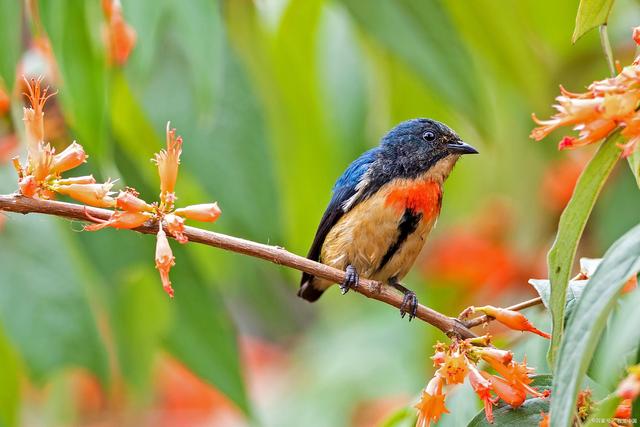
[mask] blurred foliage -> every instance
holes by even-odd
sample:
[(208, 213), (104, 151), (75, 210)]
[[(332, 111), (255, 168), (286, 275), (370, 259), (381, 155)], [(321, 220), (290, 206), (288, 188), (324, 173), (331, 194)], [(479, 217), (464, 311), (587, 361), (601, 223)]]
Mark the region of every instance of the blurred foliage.
[[(335, 179), (351, 160), (371, 146), (396, 122), (421, 115), (444, 121), (480, 150), (481, 156), (462, 160), (446, 184), (443, 214), (431, 239), (447, 243), (447, 235), (458, 227), (474, 234), (484, 213), (507, 231), (498, 246), (527, 268), (518, 276), (497, 286), (489, 280), (452, 283), (417, 268), (406, 281), (424, 303), (453, 316), (467, 304), (507, 304), (533, 295), (525, 280), (546, 277), (544, 258), (555, 234), (559, 211), (548, 208), (541, 183), (566, 157), (584, 163), (580, 153), (556, 151), (555, 142), (533, 143), (528, 138), (531, 112), (548, 113), (559, 82), (572, 91), (608, 74), (595, 31), (570, 44), (578, 1), (528, 0), (505, 4), (496, 1), (382, 0), (375, 3), (355, 0), (194, 0), (122, 0), (125, 18), (137, 32), (137, 44), (123, 69), (109, 67), (102, 38), (103, 17), (98, 1), (39, 0), (40, 14), (60, 75), (56, 83), (68, 143), (76, 138), (92, 156), (90, 173), (119, 179), (153, 200), (159, 179), (148, 159), (159, 149), (167, 120), (186, 139), (177, 191), (183, 205), (217, 200), (224, 211), (214, 230), (306, 253)], [(185, 425), (169, 414), (222, 413), (216, 425), (252, 423), (271, 426), (373, 425), (411, 402), (431, 373), (430, 348), (443, 334), (423, 324), (402, 322), (394, 309), (363, 298), (330, 292), (312, 307), (294, 297), (299, 274), (253, 259), (194, 245), (175, 247), (177, 264), (172, 273), (177, 298), (166, 299), (152, 264), (154, 239), (124, 231), (78, 232), (79, 224), (52, 218), (6, 215), (0, 235), (0, 425), (78, 425), (101, 419), (113, 425)], [(579, 253), (596, 257), (636, 222), (640, 204), (629, 168), (618, 166), (596, 205)], [(34, 29), (22, 2), (0, 1), (0, 75), (11, 92), (17, 71), (39, 70), (30, 49)], [(640, 21), (636, 3), (618, 0), (611, 13), (609, 29), (616, 56), (625, 64), (634, 54), (629, 29)], [(465, 425), (480, 408), (464, 386), (447, 401), (456, 410), (442, 418), (440, 425)], [(637, 348), (637, 339), (622, 354), (600, 350), (590, 370), (596, 379), (619, 377), (621, 360)], [(549, 372), (544, 359), (547, 344), (537, 337), (519, 343), (539, 373)], [(14, 92), (11, 116), (0, 118), (0, 132), (21, 131), (21, 100)], [(9, 165), (0, 165), (0, 191), (14, 191), (16, 180)], [(177, 361), (198, 377), (191, 378), (165, 361)], [(573, 181), (550, 177), (552, 184), (571, 188)], [(609, 328), (603, 340), (620, 340)], [(167, 371), (179, 377), (166, 384)], [(494, 210), (496, 199), (505, 211)]]

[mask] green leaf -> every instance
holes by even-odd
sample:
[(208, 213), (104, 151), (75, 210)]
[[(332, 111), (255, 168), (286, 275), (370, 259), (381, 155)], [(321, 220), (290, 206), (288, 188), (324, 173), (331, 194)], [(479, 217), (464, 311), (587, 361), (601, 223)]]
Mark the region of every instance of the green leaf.
[(571, 425), (577, 395), (583, 378), (608, 318), (618, 298), (618, 294), (625, 282), (640, 269), (640, 224), (632, 229), (615, 242), (607, 252), (582, 295), (575, 310), (568, 323), (566, 332), (562, 340), (558, 355), (553, 385), (553, 398), (551, 406), (551, 425), (559, 427)]
[(380, 424), (380, 427), (412, 427), (416, 425), (417, 416), (416, 415), (416, 410), (411, 408), (405, 407), (395, 412), (388, 418)]
[(588, 420), (584, 427), (596, 427), (609, 424), (609, 422), (604, 420), (610, 420), (613, 416), (618, 406), (622, 400), (620, 397), (615, 394), (612, 394), (600, 402), (599, 402), (596, 410)]
[[(493, 411), (495, 420), (493, 425), (486, 420), (485, 411), (481, 410), (468, 425), (468, 427), (513, 426), (511, 427), (532, 426), (537, 426), (541, 418), (541, 412), (549, 413), (549, 409), (550, 399), (535, 398), (527, 399), (520, 407), (514, 408), (508, 405), (499, 406)], [(549, 390), (552, 382), (552, 375), (537, 375), (533, 377), (532, 386), (541, 391)]]
[(630, 168), (636, 180), (638, 186), (640, 189), (640, 148), (636, 148), (636, 149), (627, 159)]
[(568, 284), (575, 256), (580, 239), (597, 198), (603, 186), (620, 156), (620, 150), (617, 144), (620, 138), (620, 133), (616, 133), (603, 142), (596, 154), (585, 168), (577, 183), (572, 197), (561, 215), (555, 241), (547, 256), (548, 266), (548, 272), (551, 283), (551, 292), (550, 307), (553, 323), (553, 331), (549, 354), (550, 365), (553, 365), (563, 332), (564, 313)]
[(9, 342), (0, 327), (0, 365), (3, 369), (0, 369), (0, 426), (14, 427), (18, 425), (18, 412), (20, 401), (20, 378), (22, 367), (18, 355)]
[(10, 93), (15, 80), (16, 66), (20, 56), (22, 23), (21, 12), (24, 2), (16, 1), (2, 1), (0, 4), (0, 44), (2, 51), (0, 58), (0, 79), (4, 81)]
[[(571, 280), (567, 288), (567, 292), (565, 310), (565, 324), (582, 294), (587, 283), (587, 280)], [(528, 283), (532, 285), (538, 293), (542, 300), (544, 306), (549, 310), (549, 305), (551, 293), (551, 288), (550, 281), (546, 279), (530, 279)]]
[(75, 265), (71, 262), (64, 235), (58, 228), (58, 221), (52, 218), (11, 215), (0, 237), (0, 257), (3, 267), (0, 271), (0, 320), (6, 333), (22, 356), (32, 378), (39, 383), (46, 380), (51, 374), (67, 366), (84, 366), (97, 375), (105, 383), (108, 371), (105, 350), (100, 339), (85, 291)]
[(581, 37), (590, 30), (601, 25), (606, 24), (613, 4), (613, 0), (580, 0), (580, 4), (579, 4), (574, 32), (572, 38), (572, 42), (574, 43)]
[(173, 244), (174, 251), (177, 261), (172, 273), (176, 295), (172, 303), (175, 310), (173, 323), (166, 344), (170, 352), (183, 362), (197, 375), (205, 381), (213, 385), (225, 394), (245, 412), (249, 413), (249, 406), (240, 369), (239, 352), (235, 329), (220, 295), (212, 286), (205, 286), (208, 280), (198, 275), (196, 266), (191, 263), (186, 250)]

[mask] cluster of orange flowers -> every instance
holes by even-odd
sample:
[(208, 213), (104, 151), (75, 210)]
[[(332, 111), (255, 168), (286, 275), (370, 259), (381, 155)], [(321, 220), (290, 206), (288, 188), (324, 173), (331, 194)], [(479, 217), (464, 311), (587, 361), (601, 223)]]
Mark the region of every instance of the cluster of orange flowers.
[[(434, 365), (437, 369), (434, 376), (422, 392), (420, 402), (415, 406), (418, 410), (418, 421), (415, 427), (428, 427), (433, 422), (437, 422), (443, 413), (448, 413), (445, 403), (446, 394), (443, 390), (444, 385), (462, 384), (467, 377), (473, 389), (484, 404), (485, 415), (489, 423), (493, 422), (493, 406), (501, 400), (513, 407), (517, 407), (523, 404), (528, 395), (543, 398), (549, 395), (548, 391), (540, 392), (530, 386), (532, 380), (530, 376), (534, 370), (526, 364), (526, 359), (521, 363), (514, 361), (512, 352), (499, 349), (491, 346), (489, 335), (482, 337), (464, 340), (455, 340), (448, 346), (442, 343), (437, 343), (434, 347), (435, 353), (432, 358)], [(486, 362), (497, 374), (492, 374), (478, 367), (480, 362)]]
[(55, 199), (56, 193), (68, 196), (85, 204), (98, 207), (114, 208), (111, 217), (105, 221), (86, 215), (97, 224), (85, 226), (85, 230), (93, 231), (108, 227), (123, 229), (133, 229), (148, 223), (157, 223), (158, 227), (155, 262), (160, 274), (164, 289), (172, 298), (174, 293), (169, 278), (169, 270), (176, 263), (170, 247), (165, 230), (181, 243), (186, 243), (185, 226), (185, 219), (208, 222), (213, 222), (218, 218), (221, 212), (216, 203), (199, 204), (175, 209), (175, 187), (182, 148), (182, 139), (167, 124), (166, 141), (167, 147), (155, 155), (153, 160), (158, 167), (161, 189), (159, 202), (148, 203), (140, 198), (138, 193), (132, 188), (126, 188), (117, 194), (111, 191), (114, 184), (111, 180), (98, 184), (92, 175), (67, 178), (62, 178), (61, 174), (77, 167), (86, 162), (87, 156), (82, 146), (74, 142), (57, 155), (51, 145), (44, 142), (44, 115), (43, 108), (47, 99), (53, 95), (45, 88), (41, 89), (41, 79), (27, 81), (28, 90), (27, 97), (32, 106), (24, 108), (24, 116), (28, 145), (28, 156), (26, 165), (22, 165), (18, 156), (12, 160), (18, 175), (18, 184), (20, 193), (25, 196), (47, 199)]
[[(615, 130), (620, 128), (623, 135), (628, 141), (620, 146), (624, 157), (631, 155), (637, 148), (640, 142), (640, 114), (638, 110), (640, 99), (640, 56), (632, 64), (620, 70), (616, 77), (594, 82), (588, 87), (588, 91), (584, 93), (572, 93), (560, 86), (561, 95), (556, 98), (557, 104), (553, 107), (558, 111), (550, 120), (540, 120), (533, 114), (533, 120), (540, 126), (532, 130), (530, 137), (538, 141), (542, 139), (558, 128), (564, 126), (571, 126), (578, 131), (578, 137), (566, 136), (559, 142), (559, 149), (567, 149), (574, 148), (597, 142), (606, 137)], [(634, 39), (638, 44), (640, 32), (639, 28), (634, 29)]]
[(122, 6), (120, 0), (103, 0), (102, 3), (103, 12), (107, 21), (103, 31), (105, 42), (108, 52), (108, 59), (113, 64), (121, 65), (125, 64), (136, 42), (136, 32), (124, 19), (122, 12)]

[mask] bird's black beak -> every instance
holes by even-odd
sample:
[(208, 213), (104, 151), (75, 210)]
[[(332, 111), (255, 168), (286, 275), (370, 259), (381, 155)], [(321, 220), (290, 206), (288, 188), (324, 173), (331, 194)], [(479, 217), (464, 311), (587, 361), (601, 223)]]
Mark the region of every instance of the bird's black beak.
[(472, 146), (462, 141), (459, 140), (448, 144), (447, 145), (448, 150), (453, 154), (478, 154), (478, 151)]

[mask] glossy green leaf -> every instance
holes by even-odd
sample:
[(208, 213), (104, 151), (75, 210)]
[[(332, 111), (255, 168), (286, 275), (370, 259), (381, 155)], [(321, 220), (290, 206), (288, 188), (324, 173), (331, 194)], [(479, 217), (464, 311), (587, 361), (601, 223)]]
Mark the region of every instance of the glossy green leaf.
[[(541, 418), (541, 412), (548, 413), (549, 409), (550, 399), (534, 398), (526, 400), (519, 408), (513, 408), (508, 405), (497, 406), (493, 411), (495, 420), (493, 424), (489, 423), (486, 419), (484, 410), (480, 411), (468, 425), (468, 427), (488, 427), (492, 426), (510, 427), (537, 426)], [(538, 375), (533, 377), (534, 380), (531, 385), (540, 391), (549, 390), (552, 382), (552, 375)]]
[(558, 231), (553, 245), (547, 256), (548, 272), (551, 283), (551, 293), (550, 306), (553, 322), (553, 332), (549, 355), (550, 364), (553, 365), (563, 332), (564, 314), (568, 284), (578, 245), (588, 219), (598, 196), (620, 155), (620, 150), (617, 145), (619, 141), (619, 134), (617, 133), (604, 141), (593, 158), (583, 171), (577, 183), (572, 197), (561, 215), (558, 226)]
[(558, 354), (553, 386), (553, 398), (551, 406), (551, 425), (559, 427), (571, 425), (576, 398), (581, 382), (609, 316), (618, 298), (618, 294), (625, 281), (640, 270), (640, 224), (617, 240), (607, 252), (582, 295), (575, 310), (568, 323)]
[(3, 267), (0, 271), (0, 320), (9, 339), (13, 342), (25, 361), (28, 372), (35, 381), (42, 382), (53, 373), (70, 366), (84, 366), (97, 375), (102, 381), (106, 381), (108, 370), (105, 351), (100, 339), (83, 284), (67, 250), (65, 237), (60, 228), (59, 220), (51, 218), (32, 216), (27, 217), (11, 215), (0, 237), (0, 257)]
[(18, 416), (21, 397), (21, 382), (22, 366), (17, 353), (0, 327), (0, 365), (3, 369), (0, 369), (0, 426), (13, 427), (19, 425)]
[(574, 43), (581, 37), (590, 30), (596, 27), (607, 23), (607, 22), (614, 0), (580, 0), (576, 20), (574, 32), (572, 38), (572, 42)]
[(0, 4), (0, 44), (2, 52), (0, 55), (0, 81), (2, 79), (10, 92), (12, 88), (15, 80), (16, 67), (21, 51), (21, 40), (22, 22), (21, 15), (23, 2), (19, 1), (2, 1)]

